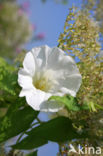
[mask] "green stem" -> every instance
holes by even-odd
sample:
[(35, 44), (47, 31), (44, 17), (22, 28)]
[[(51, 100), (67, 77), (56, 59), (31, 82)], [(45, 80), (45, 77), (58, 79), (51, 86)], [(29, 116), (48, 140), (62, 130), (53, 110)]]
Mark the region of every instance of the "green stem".
[(32, 124), (31, 127), (31, 128), (36, 125), (40, 123), (38, 122), (36, 122)]
[[(26, 131), (24, 131), (19, 137), (17, 140), (16, 144), (19, 143), (20, 139), (22, 138), (25, 133), (26, 135)], [(30, 128), (31, 128), (35, 125), (40, 123), (39, 122), (35, 122), (37, 123), (32, 124)]]
[(37, 118), (37, 120), (40, 124), (44, 122), (42, 121), (37, 117), (36, 120)]
[(59, 156), (63, 156), (62, 152), (62, 148), (60, 143), (59, 145)]
[(19, 143), (20, 140), (25, 133), (24, 131), (19, 137), (16, 142), (16, 144)]

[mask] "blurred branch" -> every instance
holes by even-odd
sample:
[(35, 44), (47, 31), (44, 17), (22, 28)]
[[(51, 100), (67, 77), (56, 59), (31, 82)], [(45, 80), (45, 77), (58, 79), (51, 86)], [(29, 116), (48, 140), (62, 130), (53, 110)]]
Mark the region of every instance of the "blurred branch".
[[(54, 0), (55, 3), (59, 3), (66, 4), (70, 1), (68, 0)], [(40, 0), (44, 3), (48, 1), (49, 0)]]

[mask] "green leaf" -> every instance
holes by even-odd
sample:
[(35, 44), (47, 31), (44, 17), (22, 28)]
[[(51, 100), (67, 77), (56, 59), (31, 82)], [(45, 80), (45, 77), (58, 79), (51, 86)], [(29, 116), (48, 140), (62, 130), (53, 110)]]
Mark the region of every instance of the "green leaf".
[(39, 113), (35, 111), (30, 107), (29, 106), (25, 107), (25, 108), (13, 111), (11, 110), (13, 109), (8, 110), (8, 111), (5, 117), (4, 116), (0, 122), (0, 142), (3, 142), (15, 136), (16, 136), (22, 132), (23, 132), (29, 128), (30, 126), (30, 125), (37, 116), (38, 114)]
[(47, 122), (43, 123), (39, 126), (34, 128), (26, 134), (29, 136), (26, 137), (20, 142), (12, 146), (15, 149), (31, 149), (36, 148), (45, 144), (49, 142), (47, 141), (59, 142), (63, 142), (67, 140), (71, 140), (75, 138), (78, 138), (78, 134), (75, 129), (72, 125), (72, 121), (68, 118), (64, 117), (60, 117), (53, 119)]
[(86, 105), (82, 105), (82, 106), (78, 104), (78, 102), (76, 98), (69, 95), (67, 95), (62, 97), (58, 96), (53, 96), (48, 99), (51, 100), (55, 100), (61, 104), (64, 104), (67, 108), (69, 111), (76, 111), (85, 110), (89, 110), (89, 106), (85, 104)]
[(68, 109), (68, 110), (73, 111), (79, 111), (80, 109), (80, 108), (77, 102), (76, 98), (75, 98), (71, 96), (62, 96), (64, 97), (57, 96), (53, 96), (48, 100), (55, 100), (59, 102), (60, 103), (64, 104)]
[(14, 112), (14, 108), (15, 109), (13, 105), (15, 105), (18, 109), (18, 106), (22, 105), (22, 107), (25, 103), (26, 102), (22, 99), (24, 98), (18, 98), (18, 96), (20, 92), (21, 89), (17, 82), (17, 72), (18, 74), (17, 68), (13, 67), (13, 65), (9, 64), (6, 60), (0, 57), (0, 109), (4, 109), (5, 107), (5, 111), (6, 109), (7, 111), (11, 104), (13, 106), (11, 107)]
[(88, 104), (86, 103), (85, 103), (79, 107), (81, 108), (79, 109), (84, 110), (90, 110), (90, 108)]
[(17, 87), (17, 71), (15, 70), (18, 70), (11, 65), (7, 63), (4, 59), (0, 57), (0, 89), (1, 91), (5, 91), (7, 94), (16, 95), (15, 91)]

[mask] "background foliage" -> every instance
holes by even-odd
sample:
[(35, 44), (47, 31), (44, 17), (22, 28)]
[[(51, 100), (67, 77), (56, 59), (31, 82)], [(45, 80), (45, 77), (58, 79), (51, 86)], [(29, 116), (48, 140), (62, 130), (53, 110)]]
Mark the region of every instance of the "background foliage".
[[(78, 9), (74, 7), (70, 9), (68, 14), (64, 25), (64, 29), (61, 33), (58, 40), (58, 46), (65, 51), (74, 58), (78, 58), (78, 62), (77, 64), (82, 76), (82, 84), (80, 89), (76, 98), (68, 96), (62, 97), (53, 97), (49, 100), (56, 100), (63, 103), (65, 106), (64, 110), (52, 115), (49, 121), (44, 122), (39, 120), (38, 116), (40, 112), (35, 111), (26, 104), (25, 98), (18, 98), (19, 93), (21, 89), (17, 83), (17, 74), (22, 62), (25, 52), (22, 48), (23, 45), (32, 38), (32, 34), (33, 30), (25, 12), (20, 5), (17, 4), (16, 1), (12, 0), (7, 1), (1, 0), (0, 3), (0, 49), (1, 47), (0, 56), (0, 123), (0, 156), (13, 156), (17, 154), (18, 156), (22, 155), (33, 156), (37, 156), (37, 148), (51, 141), (59, 143), (59, 150), (58, 155), (68, 154), (69, 146), (67, 146), (71, 143), (75, 145), (79, 143), (83, 146), (86, 144), (94, 147), (98, 146), (103, 147), (103, 84), (103, 65), (102, 38), (103, 32), (102, 28), (103, 24), (103, 19), (102, 10), (103, 4), (102, 0), (86, 0), (82, 2), (82, 7)], [(5, 144), (7, 140), (12, 138), (16, 136), (16, 141), (12, 147), (8, 154), (5, 149)], [(23, 152), (22, 149), (29, 150), (33, 150), (28, 154)], [(22, 51), (18, 56), (16, 54)], [(67, 2), (65, 1), (57, 1), (60, 2)], [(34, 36), (35, 39), (39, 39), (37, 38)]]
[(13, 52), (21, 48), (22, 45), (28, 41), (29, 41), (30, 37), (32, 34), (31, 26), (26, 15), (25, 14), (15, 2), (3, 2), (0, 6), (0, 38), (0, 44), (1, 50), (0, 55), (5, 57), (9, 57), (8, 56), (13, 58), (16, 54)]

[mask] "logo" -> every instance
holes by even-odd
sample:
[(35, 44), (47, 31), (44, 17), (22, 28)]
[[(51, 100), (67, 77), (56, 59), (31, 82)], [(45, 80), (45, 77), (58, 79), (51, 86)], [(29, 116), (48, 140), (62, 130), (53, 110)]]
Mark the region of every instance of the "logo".
[(93, 146), (89, 147), (86, 145), (83, 147), (79, 144), (77, 149), (71, 144), (70, 143), (69, 148), (68, 154), (71, 153), (84, 154), (88, 154), (89, 155), (93, 154), (100, 155), (101, 153), (101, 148), (99, 147), (91, 147)]

